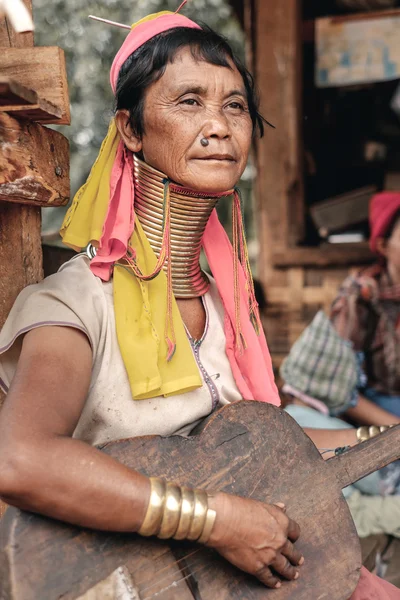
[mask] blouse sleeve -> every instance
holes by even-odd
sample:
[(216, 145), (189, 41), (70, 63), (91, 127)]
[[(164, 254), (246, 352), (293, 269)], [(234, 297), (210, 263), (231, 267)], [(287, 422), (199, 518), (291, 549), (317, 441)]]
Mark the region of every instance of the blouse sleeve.
[(60, 326), (78, 329), (87, 335), (93, 351), (93, 361), (99, 344), (104, 308), (104, 295), (101, 282), (91, 272), (88, 265), (88, 261), (84, 256), (79, 255), (61, 267), (60, 271), (37, 284), (28, 286), (19, 294), (7, 319), (0, 333), (0, 387), (7, 392), (15, 372), (22, 345), (23, 334), (35, 328), (47, 326)]

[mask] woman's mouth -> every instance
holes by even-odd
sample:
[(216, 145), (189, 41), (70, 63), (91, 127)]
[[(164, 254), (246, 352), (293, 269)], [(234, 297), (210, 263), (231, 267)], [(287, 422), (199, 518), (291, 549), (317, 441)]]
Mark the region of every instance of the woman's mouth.
[(203, 157), (198, 157), (194, 159), (196, 160), (209, 161), (228, 162), (233, 163), (231, 162), (236, 162), (235, 158), (232, 155), (224, 153), (216, 153), (208, 155), (207, 155)]

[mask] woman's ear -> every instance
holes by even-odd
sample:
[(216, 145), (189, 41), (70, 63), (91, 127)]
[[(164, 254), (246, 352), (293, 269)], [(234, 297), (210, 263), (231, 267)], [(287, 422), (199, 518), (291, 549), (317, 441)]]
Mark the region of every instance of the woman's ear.
[(387, 253), (387, 247), (386, 241), (384, 238), (378, 237), (376, 240), (376, 248), (379, 254), (385, 257), (386, 257)]
[(141, 139), (138, 135), (133, 132), (130, 122), (130, 117), (128, 109), (122, 109), (118, 110), (115, 116), (116, 125), (120, 135), (126, 147), (130, 150), (135, 153), (139, 153), (142, 149), (142, 143)]

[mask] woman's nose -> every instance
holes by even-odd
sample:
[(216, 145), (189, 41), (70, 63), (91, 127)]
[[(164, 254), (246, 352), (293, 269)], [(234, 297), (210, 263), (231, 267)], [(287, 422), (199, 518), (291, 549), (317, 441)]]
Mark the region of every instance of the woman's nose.
[(231, 131), (230, 126), (228, 120), (224, 114), (219, 112), (209, 116), (209, 117), (203, 125), (202, 134), (208, 139), (213, 138), (222, 139), (226, 139), (231, 137)]

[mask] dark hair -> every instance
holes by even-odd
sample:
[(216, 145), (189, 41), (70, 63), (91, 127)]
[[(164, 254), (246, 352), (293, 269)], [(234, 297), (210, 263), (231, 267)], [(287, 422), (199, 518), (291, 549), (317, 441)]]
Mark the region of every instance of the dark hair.
[(392, 235), (394, 230), (399, 222), (400, 218), (400, 209), (398, 210), (397, 210), (392, 219), (387, 230), (383, 236), (384, 240), (389, 240)]
[(190, 47), (193, 57), (198, 60), (203, 60), (215, 65), (230, 68), (232, 62), (242, 76), (247, 96), (249, 112), (253, 125), (253, 134), (257, 129), (262, 137), (264, 132), (264, 123), (270, 124), (261, 115), (258, 110), (259, 105), (253, 77), (241, 62), (234, 54), (226, 39), (204, 25), (202, 29), (196, 29), (184, 27), (177, 27), (155, 36), (136, 50), (122, 65), (117, 82), (115, 110), (128, 109), (130, 114), (130, 124), (136, 135), (141, 136), (144, 131), (143, 113), (144, 109), (144, 94), (147, 87), (152, 83), (160, 79), (165, 71), (167, 64), (173, 62), (178, 51), (184, 47)]

